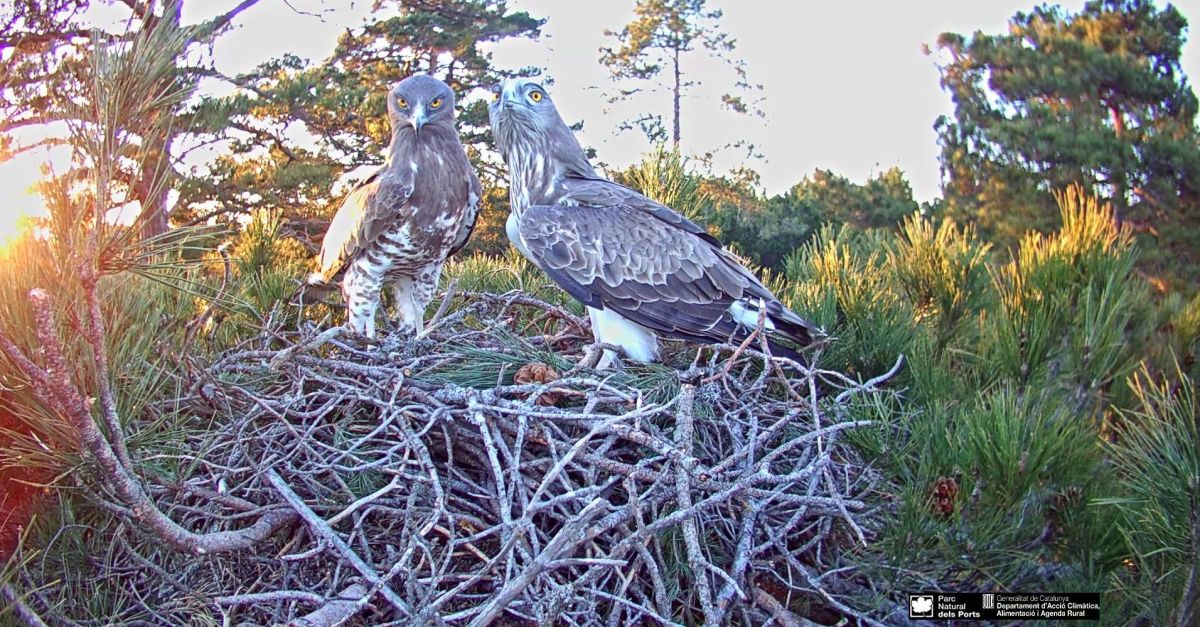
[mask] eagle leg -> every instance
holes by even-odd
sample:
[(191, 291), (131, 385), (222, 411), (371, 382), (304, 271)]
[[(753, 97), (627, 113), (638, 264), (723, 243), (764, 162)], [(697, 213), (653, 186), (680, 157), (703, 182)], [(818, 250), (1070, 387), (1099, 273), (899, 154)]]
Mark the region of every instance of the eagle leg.
[(594, 370), (601, 371), (612, 369), (619, 371), (624, 369), (624, 365), (619, 355), (613, 350), (605, 348), (602, 351), (602, 355), (597, 364)]
[[(645, 363), (656, 360), (658, 355), (658, 343), (656, 335), (648, 329), (623, 317), (615, 311), (587, 307), (592, 324), (592, 331), (596, 344), (617, 347), (627, 357), (633, 361)], [(596, 369), (602, 370), (612, 367), (621, 368), (620, 356), (611, 348), (606, 347)]]
[(352, 265), (343, 281), (343, 294), (348, 308), (347, 325), (353, 333), (370, 338), (374, 338), (376, 334), (375, 327), (375, 319), (376, 311), (380, 305), (380, 296), (381, 286), (379, 281), (364, 273), (357, 272), (356, 267)]
[(414, 277), (400, 277), (393, 284), (396, 306), (397, 320), (400, 332), (409, 335), (417, 335), (424, 331), (424, 314), (435, 293), (442, 268), (441, 264), (434, 264), (420, 269)]
[(396, 281), (392, 286), (395, 308), (395, 328), (401, 335), (410, 336), (419, 332), (422, 320), (418, 314), (414, 316), (415, 306), (414, 300), (415, 294), (411, 280), (406, 277)]

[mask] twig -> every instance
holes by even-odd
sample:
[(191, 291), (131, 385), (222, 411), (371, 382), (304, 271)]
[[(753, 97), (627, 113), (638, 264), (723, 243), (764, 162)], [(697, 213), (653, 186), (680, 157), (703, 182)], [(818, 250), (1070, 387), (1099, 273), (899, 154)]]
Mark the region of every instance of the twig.
[[(329, 544), (341, 557), (345, 559), (369, 582), (373, 584), (379, 581), (379, 575), (369, 566), (314, 512), (288, 486), (274, 469), (268, 469), (265, 474), (269, 482), (284, 499), (300, 516), (313, 532)], [(383, 585), (378, 592), (404, 616), (412, 616), (412, 611), (408, 604), (387, 587)]]
[(368, 591), (366, 587), (359, 584), (352, 584), (340, 592), (335, 599), (328, 600), (324, 605), (310, 613), (297, 618), (292, 623), (301, 627), (331, 627), (347, 620), (355, 615), (360, 609), (358, 601), (365, 597)]
[(428, 337), (436, 330), (449, 310), (449, 308), (453, 301), (458, 282), (455, 278), (447, 287), (444, 293), (441, 303), (435, 313), (427, 323), (423, 331), (416, 335), (416, 339), (422, 339)]
[(293, 359), (296, 355), (314, 350), (342, 334), (347, 329), (343, 326), (336, 326), (328, 329), (309, 341), (301, 344), (297, 344), (278, 352), (270, 361), (270, 369), (277, 370), (285, 364)]
[[(701, 549), (698, 531), (694, 518), (690, 517), (682, 522), (689, 564), (695, 577), (694, 581), (700, 600), (706, 626), (716, 625), (718, 620), (712, 595), (711, 587), (707, 573), (709, 564)], [(693, 385), (683, 384), (681, 398), (677, 407), (675, 437), (676, 445), (684, 456), (690, 457), (693, 446), (692, 440), (694, 432), (694, 405), (695, 389)], [(690, 478), (689, 470), (681, 464), (676, 464), (676, 488), (680, 511), (692, 509)]]
[(16, 620), (28, 627), (46, 627), (46, 623), (42, 620), (40, 616), (25, 604), (23, 600), (7, 583), (0, 587), (0, 598), (12, 613)]

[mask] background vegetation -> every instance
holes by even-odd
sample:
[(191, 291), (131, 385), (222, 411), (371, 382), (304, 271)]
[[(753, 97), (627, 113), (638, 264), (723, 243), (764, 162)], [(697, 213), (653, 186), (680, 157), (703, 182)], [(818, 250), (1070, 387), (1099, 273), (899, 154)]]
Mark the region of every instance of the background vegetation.
[[(1196, 383), (1200, 373), (1200, 157), (1196, 97), (1178, 65), (1187, 22), (1174, 8), (1136, 0), (1090, 2), (1076, 15), (1050, 5), (1014, 16), (1007, 34), (943, 35), (938, 42), (952, 60), (939, 70), (956, 112), (938, 122), (945, 182), (943, 198), (919, 207), (902, 172), (892, 168), (860, 184), (825, 169), (811, 173), (784, 194), (764, 196), (752, 171), (717, 174), (667, 148), (612, 176), (693, 216), (763, 270), (780, 297), (835, 336), (822, 364), (866, 380), (887, 370), (901, 353), (907, 365), (882, 396), (856, 404), (852, 414), (877, 423), (852, 435), (854, 444), (884, 480), (874, 498), (881, 516), (865, 547), (847, 541), (845, 550), (866, 585), (847, 595), (858, 610), (871, 611), (908, 590), (1101, 590), (1105, 623), (1194, 625), (1200, 593), (1200, 445)], [(256, 335), (268, 320), (303, 315), (286, 304), (344, 190), (334, 182), (355, 167), (377, 163), (388, 137), (382, 112), (384, 87), (414, 70), (447, 76), (464, 99), (463, 130), (486, 187), (487, 205), (470, 252), (445, 272), (464, 289), (501, 292), (518, 288), (575, 308), (540, 272), (509, 251), (501, 226), (507, 212), (503, 172), (490, 148), (475, 87), (503, 77), (479, 43), (537, 35), (543, 21), (494, 2), (382, 1), (379, 20), (343, 36), (332, 58), (315, 63), (284, 56), (245, 76), (223, 77), (238, 89), (222, 99), (195, 93), (195, 80), (216, 73), (185, 52), (218, 37), (237, 12), (193, 28), (181, 28), (167, 2), (134, 2), (129, 33), (83, 35), (75, 0), (20, 2), (0, 33), (2, 137), (23, 125), (63, 120), (96, 130), (93, 81), (114, 71), (95, 62), (105, 54), (157, 61), (141, 82), (118, 86), (138, 107), (124, 107), (92, 145), (77, 145), (76, 167), (45, 183), (51, 238), (29, 237), (6, 250), (0, 265), (0, 326), (24, 350), (37, 347), (26, 293), (35, 285), (55, 293), (65, 336), (86, 329), (78, 267), (83, 260), (105, 261), (102, 294), (113, 383), (132, 454), (147, 473), (168, 475), (172, 446), (210, 419), (161, 411), (193, 364)], [(34, 522), (5, 528), (13, 560), (40, 560), (41, 582), (15, 580), (13, 564), (0, 569), (0, 582), (79, 621), (103, 622), (121, 614), (127, 602), (119, 588), (96, 581), (97, 559), (129, 525), (89, 497), (91, 465), (64, 419), (38, 402), (11, 359), (0, 356), (0, 516), (26, 521), (29, 507), (15, 495), (41, 494)], [(721, 42), (719, 19), (698, 2), (641, 2), (638, 19), (614, 42), (628, 68), (637, 68), (632, 35), (670, 20), (694, 20), (696, 41)], [(106, 231), (92, 207), (117, 207), (132, 199), (144, 209), (132, 230), (147, 235), (173, 234), (139, 250), (126, 230)], [(229, 151), (190, 171), (169, 155), (177, 146), (231, 139)], [(100, 372), (80, 340), (71, 375), (83, 389), (95, 389)], [(827, 606), (789, 608), (822, 623), (838, 615)], [(316, 142), (300, 145), (284, 129), (300, 122)], [(337, 309), (318, 307), (304, 315), (339, 323)]]

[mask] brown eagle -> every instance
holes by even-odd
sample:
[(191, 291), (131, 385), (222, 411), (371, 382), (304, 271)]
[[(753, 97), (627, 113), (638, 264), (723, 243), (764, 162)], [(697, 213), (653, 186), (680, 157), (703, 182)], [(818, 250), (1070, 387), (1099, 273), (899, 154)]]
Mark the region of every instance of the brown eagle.
[(382, 288), (389, 285), (393, 288), (398, 325), (401, 333), (413, 334), (422, 331), (424, 312), (436, 289), (444, 261), (466, 244), (476, 221), (482, 189), (454, 127), (454, 93), (444, 82), (427, 75), (413, 75), (398, 83), (387, 96), (392, 138), (385, 164), (349, 194), (334, 217), (321, 245), (320, 270), (309, 277), (309, 285), (339, 284), (348, 309), (347, 325), (355, 333), (374, 338), (376, 310), (380, 307)]

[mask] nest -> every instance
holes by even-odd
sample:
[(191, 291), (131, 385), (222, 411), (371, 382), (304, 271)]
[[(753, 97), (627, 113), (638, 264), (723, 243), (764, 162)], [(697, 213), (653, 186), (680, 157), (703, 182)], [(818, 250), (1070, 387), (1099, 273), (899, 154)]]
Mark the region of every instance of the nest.
[(870, 423), (849, 419), (851, 397), (870, 392), (887, 376), (863, 383), (830, 371), (769, 356), (757, 333), (741, 345), (671, 346), (670, 365), (631, 365), (621, 371), (595, 371), (585, 366), (596, 355), (585, 322), (561, 307), (516, 292), (463, 294), (452, 314), (443, 307), (420, 338), (368, 342), (311, 329), (287, 337), (282, 351), (278, 333), (227, 353), (198, 371), (193, 393), (180, 400), (194, 412), (205, 407), (216, 424), (178, 444), (190, 473), (151, 492), (158, 507), (186, 528), (205, 533), (239, 530), (270, 511), (295, 514), (275, 535), (251, 549), (193, 557), (169, 549), (146, 534), (114, 544), (115, 561), (138, 568), (139, 595), (156, 621), (183, 622), (201, 609), (234, 624), (634, 624), (803, 622), (795, 612), (818, 607), (834, 616), (860, 616), (844, 599), (856, 575), (840, 560), (846, 549), (869, 541), (874, 520), (865, 497), (873, 477), (843, 436)]

